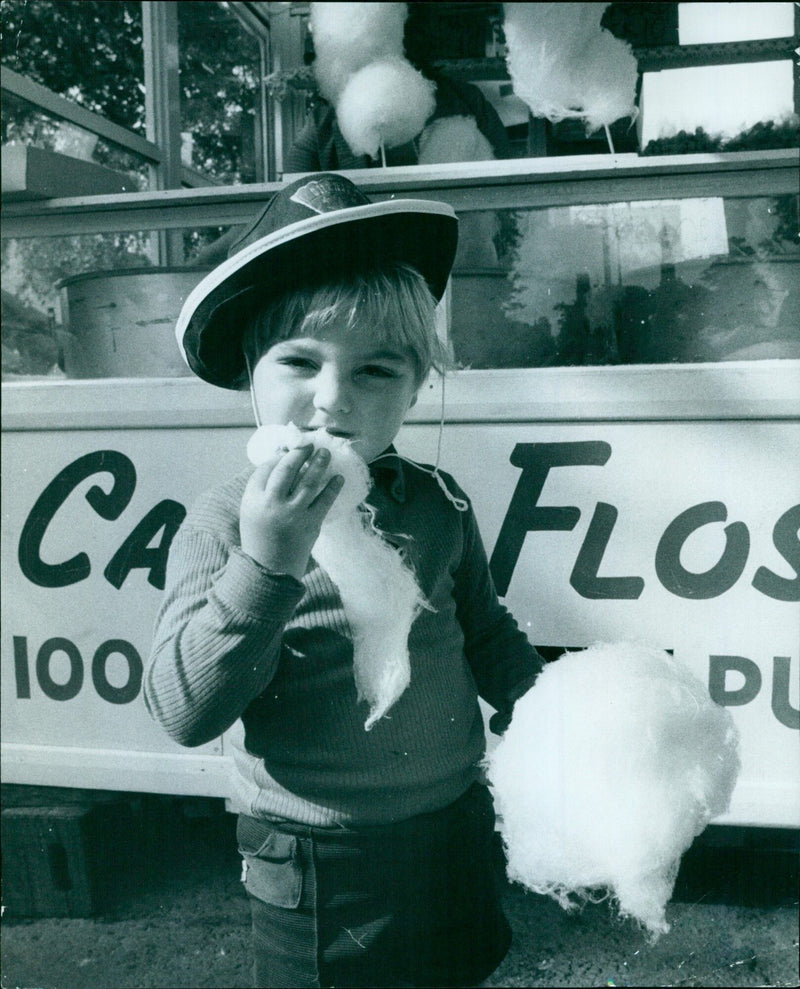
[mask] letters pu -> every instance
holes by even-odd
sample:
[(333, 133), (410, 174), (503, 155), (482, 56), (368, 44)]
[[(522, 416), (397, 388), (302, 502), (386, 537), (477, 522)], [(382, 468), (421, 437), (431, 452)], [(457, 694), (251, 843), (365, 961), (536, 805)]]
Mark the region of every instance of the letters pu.
[[(710, 655), (709, 660), (709, 693), (713, 701), (724, 706), (740, 706), (752, 702), (759, 693), (762, 683), (762, 669), (749, 658), (735, 655)], [(780, 723), (791, 729), (800, 730), (800, 710), (792, 707), (790, 700), (791, 668), (791, 658), (786, 656), (773, 656), (771, 703), (773, 714)], [(727, 675), (730, 671), (742, 676), (741, 686), (733, 688), (727, 685)]]

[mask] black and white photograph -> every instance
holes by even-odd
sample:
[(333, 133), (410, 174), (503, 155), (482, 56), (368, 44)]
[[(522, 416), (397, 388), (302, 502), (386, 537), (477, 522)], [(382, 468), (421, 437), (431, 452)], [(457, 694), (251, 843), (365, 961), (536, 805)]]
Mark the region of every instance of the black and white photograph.
[(800, 981), (800, 2), (276, 2), (265, 0), (0, 0), (2, 115), (2, 612), (0, 989), (435, 989), (449, 987), (791, 987)]

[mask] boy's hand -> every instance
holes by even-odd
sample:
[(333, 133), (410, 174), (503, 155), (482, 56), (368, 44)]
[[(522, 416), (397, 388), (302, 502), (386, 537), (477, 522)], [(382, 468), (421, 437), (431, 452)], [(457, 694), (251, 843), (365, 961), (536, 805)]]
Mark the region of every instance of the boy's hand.
[(302, 578), (324, 519), (343, 486), (343, 478), (337, 475), (327, 480), (325, 476), (330, 460), (330, 451), (310, 445), (288, 451), (277, 451), (273, 457), (256, 468), (245, 488), (240, 511), (240, 530), (242, 550), (267, 569)]

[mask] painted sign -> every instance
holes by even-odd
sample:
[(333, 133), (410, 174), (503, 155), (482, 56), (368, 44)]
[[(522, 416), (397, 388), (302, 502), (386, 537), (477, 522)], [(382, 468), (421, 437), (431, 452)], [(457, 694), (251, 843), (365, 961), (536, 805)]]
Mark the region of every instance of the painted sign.
[(578, 647), (633, 638), (671, 651), (706, 683), (714, 700), (729, 707), (741, 732), (743, 767), (728, 819), (743, 823), (800, 824), (800, 669), (800, 432), (795, 423), (729, 421), (477, 426), (447, 426), (447, 466), (472, 495), (499, 592), (535, 644)]
[(4, 433), (3, 489), (2, 710), (3, 772), (5, 781), (164, 792), (227, 795), (228, 767), (222, 739), (188, 751), (173, 743), (150, 718), (144, 706), (141, 687), (155, 616), (160, 602), (169, 547), (189, 505), (202, 490), (243, 465), (246, 430), (182, 430), (34, 431)]
[[(713, 700), (730, 708), (742, 735), (743, 769), (726, 822), (800, 825), (800, 607), (800, 433), (790, 421), (448, 424), (443, 463), (473, 499), (498, 591), (536, 646), (573, 648), (631, 637), (672, 651), (707, 684)], [(249, 430), (240, 428), (125, 429), (9, 432), (4, 436), (2, 696), (4, 777), (7, 781), (226, 795), (228, 763), (224, 738), (189, 752), (172, 743), (147, 716), (140, 689), (170, 545), (188, 506), (201, 491), (243, 467)], [(437, 440), (434, 426), (405, 426), (397, 445), (407, 456), (429, 462)]]

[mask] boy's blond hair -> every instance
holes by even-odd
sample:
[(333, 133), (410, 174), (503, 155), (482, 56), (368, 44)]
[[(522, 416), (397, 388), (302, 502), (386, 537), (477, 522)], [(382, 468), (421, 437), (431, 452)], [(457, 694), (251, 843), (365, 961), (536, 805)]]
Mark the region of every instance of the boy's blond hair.
[(415, 366), (415, 382), (419, 388), (433, 368), (442, 374), (450, 363), (446, 346), (436, 333), (436, 301), (423, 277), (415, 268), (397, 263), (374, 269), (347, 274), (319, 284), (301, 285), (268, 302), (251, 320), (244, 333), (243, 346), (249, 367), (254, 368), (261, 356), (276, 342), (305, 334), (313, 335), (343, 317), (349, 328), (358, 324), (371, 328), (376, 345), (399, 347), (410, 352)]

